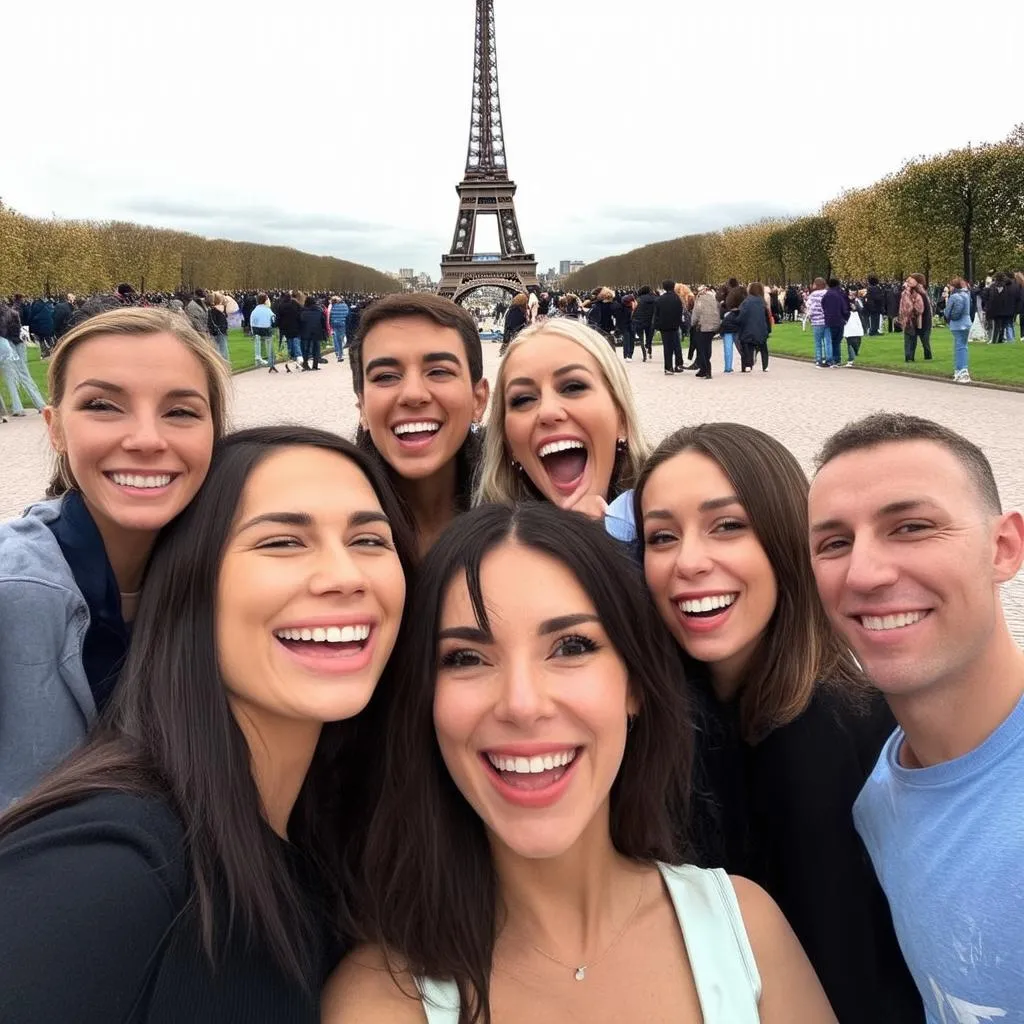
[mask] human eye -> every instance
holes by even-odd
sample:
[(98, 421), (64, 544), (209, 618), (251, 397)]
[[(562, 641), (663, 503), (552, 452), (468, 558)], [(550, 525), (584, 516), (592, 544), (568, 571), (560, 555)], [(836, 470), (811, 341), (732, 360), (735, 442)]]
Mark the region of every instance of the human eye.
[(386, 549), (390, 550), (392, 546), (390, 539), (380, 534), (375, 533), (359, 534), (350, 542), (353, 546), (377, 549)]
[(712, 533), (732, 533), (747, 529), (747, 525), (743, 520), (732, 518), (720, 520), (713, 525)]
[(428, 372), (429, 376), (442, 379), (449, 379), (455, 377), (456, 373), (450, 368), (446, 366), (437, 366), (432, 368)]
[(508, 401), (508, 407), (511, 409), (519, 409), (524, 407), (534, 400), (534, 395), (527, 393), (519, 393), (509, 396)]
[(385, 386), (394, 383), (400, 379), (400, 375), (393, 371), (384, 371), (376, 374), (370, 378), (370, 383), (376, 385)]
[(654, 531), (647, 536), (645, 540), (645, 544), (650, 547), (664, 546), (676, 540), (675, 536), (668, 530), (661, 529)]
[(291, 536), (275, 536), (260, 541), (254, 546), (258, 550), (284, 550), (297, 548), (301, 546), (301, 542), (298, 538)]
[(899, 536), (907, 536), (931, 529), (932, 524), (919, 521), (900, 523), (895, 529), (894, 533)]
[(576, 379), (570, 379), (564, 383), (560, 390), (561, 394), (579, 394), (584, 392), (590, 390), (590, 386), (584, 381)]
[(202, 417), (200, 413), (194, 409), (187, 407), (176, 407), (168, 411), (167, 415), (176, 418), (186, 418), (201, 419)]
[(552, 652), (552, 657), (559, 658), (577, 658), (598, 650), (600, 645), (592, 639), (581, 634), (571, 634), (559, 638)]
[(817, 548), (817, 554), (824, 556), (837, 555), (843, 552), (849, 545), (848, 539), (840, 537), (833, 537), (824, 539), (820, 542)]
[(441, 655), (440, 668), (455, 669), (480, 666), (484, 664), (483, 657), (479, 652), (469, 648), (460, 648), (447, 651)]
[(83, 402), (80, 408), (87, 411), (104, 412), (115, 412), (120, 411), (117, 406), (107, 400), (99, 398), (92, 398)]

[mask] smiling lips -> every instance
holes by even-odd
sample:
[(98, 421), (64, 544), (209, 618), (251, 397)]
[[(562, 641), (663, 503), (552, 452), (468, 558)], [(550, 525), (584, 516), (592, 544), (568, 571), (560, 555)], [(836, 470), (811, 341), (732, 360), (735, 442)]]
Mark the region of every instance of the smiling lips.
[(391, 429), (393, 434), (403, 448), (416, 449), (425, 447), (431, 443), (435, 435), (440, 431), (442, 424), (435, 420), (419, 420), (403, 422), (393, 425)]
[(912, 611), (888, 613), (883, 615), (873, 615), (863, 614), (853, 616), (862, 626), (865, 630), (877, 633), (903, 629), (918, 623), (930, 614), (930, 610), (916, 610)]
[(680, 595), (673, 598), (673, 603), (678, 611), (682, 625), (688, 631), (698, 633), (707, 633), (718, 629), (727, 619), (739, 596), (739, 592), (719, 592), (721, 593)]
[(485, 751), (481, 755), (487, 774), (498, 794), (510, 803), (521, 807), (537, 809), (550, 806), (559, 800), (569, 785), (582, 748), (567, 747), (534, 754), (518, 753), (513, 751), (499, 752)]
[(584, 475), (589, 459), (589, 452), (584, 442), (576, 438), (563, 438), (550, 440), (538, 448), (537, 455), (555, 488), (564, 493), (569, 494), (576, 490)]
[(111, 482), (122, 489), (134, 491), (155, 491), (162, 490), (170, 485), (173, 480), (181, 474), (177, 473), (152, 473), (130, 473), (113, 471), (103, 473)]
[(318, 673), (335, 674), (346, 674), (359, 671), (369, 664), (375, 637), (373, 624), (368, 622), (325, 625), (293, 626), (273, 630), (273, 636), (283, 649), (304, 667)]

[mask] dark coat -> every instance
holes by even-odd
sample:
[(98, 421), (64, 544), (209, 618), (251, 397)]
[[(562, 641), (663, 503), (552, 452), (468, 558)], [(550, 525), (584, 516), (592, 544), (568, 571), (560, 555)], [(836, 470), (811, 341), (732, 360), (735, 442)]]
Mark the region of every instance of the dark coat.
[(506, 313), (503, 328), (503, 344), (507, 345), (512, 342), (519, 333), (527, 326), (528, 320), (526, 309), (520, 306), (511, 305)]
[(59, 339), (67, 331), (71, 317), (73, 313), (73, 309), (70, 303), (66, 301), (59, 301), (54, 308), (54, 337)]
[(764, 345), (771, 332), (771, 325), (768, 312), (762, 297), (755, 295), (748, 295), (738, 309), (737, 324), (739, 332), (739, 340), (741, 344)]
[(869, 285), (866, 291), (864, 307), (867, 314), (882, 314), (885, 310), (885, 293), (880, 285)]
[(303, 341), (316, 342), (324, 342), (326, 338), (325, 320), (323, 310), (315, 305), (308, 307), (303, 307), (300, 312), (299, 321), (299, 332), (297, 336)]
[(656, 301), (656, 307), (654, 321), (654, 326), (662, 332), (681, 329), (684, 312), (683, 302), (674, 291), (669, 291), (658, 297)]
[(999, 286), (993, 285), (989, 288), (987, 298), (984, 304), (985, 312), (987, 317), (995, 317), (1006, 318), (1013, 317), (1017, 311), (1017, 296), (1011, 286), (1005, 284)]
[(849, 300), (845, 292), (840, 288), (829, 288), (822, 297), (821, 305), (826, 325), (830, 327), (844, 327), (849, 318), (851, 310)]
[(288, 296), (282, 299), (278, 307), (275, 311), (280, 332), (285, 338), (298, 338), (300, 334), (300, 316), (302, 308), (293, 297)]
[(643, 327), (650, 327), (653, 325), (657, 303), (657, 298), (652, 292), (638, 297), (638, 304), (633, 313), (632, 322), (638, 326)]
[(38, 337), (48, 339), (54, 337), (54, 307), (46, 300), (40, 298), (33, 301), (29, 314), (28, 323), (31, 332)]

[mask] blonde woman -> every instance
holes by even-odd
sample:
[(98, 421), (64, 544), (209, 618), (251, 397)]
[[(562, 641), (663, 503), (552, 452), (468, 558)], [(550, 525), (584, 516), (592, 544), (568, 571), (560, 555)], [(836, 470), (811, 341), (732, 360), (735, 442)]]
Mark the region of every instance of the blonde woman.
[(604, 515), (610, 501), (631, 488), (650, 449), (640, 430), (632, 392), (624, 367), (602, 335), (579, 321), (562, 317), (526, 328), (510, 346), (497, 375), (485, 438), (483, 460), (474, 503), (517, 501), (533, 497), (597, 517)]

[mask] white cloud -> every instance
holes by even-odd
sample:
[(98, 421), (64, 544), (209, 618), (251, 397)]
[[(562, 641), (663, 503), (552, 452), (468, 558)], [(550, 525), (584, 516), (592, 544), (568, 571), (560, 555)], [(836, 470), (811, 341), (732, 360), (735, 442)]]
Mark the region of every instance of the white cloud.
[[(14, 100), (3, 186), (4, 201), (32, 215), (129, 217), (207, 234), (292, 245), (390, 269), (411, 265), (435, 274), (453, 229), (469, 124), (473, 26), (473, 0), (294, 1), (283, 9), (256, 8), (242, 0), (185, 0), (173, 6), (98, 0), (86, 5), (60, 0), (49, 4), (18, 4), (5, 14), (5, 96)], [(510, 173), (519, 185), (517, 205), (524, 242), (545, 268), (567, 258), (592, 259), (651, 241), (763, 216), (812, 210), (842, 189), (872, 182), (912, 155), (1005, 136), (1021, 115), (1008, 98), (1017, 93), (1015, 41), (1024, 29), (1024, 4), (1002, 5), (998, 14), (1002, 58), (990, 18), (975, 18), (950, 0), (934, 0), (919, 12), (877, 0), (813, 11), (790, 0), (772, 6), (737, 0), (726, 9), (635, 0), (627, 6), (605, 0), (495, 0), (502, 105)], [(985, 83), (980, 100), (970, 81)]]

